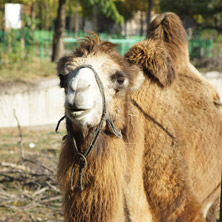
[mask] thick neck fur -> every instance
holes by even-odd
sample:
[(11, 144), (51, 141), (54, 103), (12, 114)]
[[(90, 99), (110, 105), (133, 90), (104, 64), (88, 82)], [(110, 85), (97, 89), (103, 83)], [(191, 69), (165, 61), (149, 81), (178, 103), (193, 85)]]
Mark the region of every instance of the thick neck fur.
[[(70, 135), (65, 136), (64, 139), (58, 167), (58, 179), (62, 189), (65, 193), (64, 200), (64, 213), (65, 221), (117, 221), (122, 219), (124, 213), (123, 204), (122, 186), (127, 163), (125, 147), (123, 140), (119, 139), (110, 133), (108, 134), (102, 131), (92, 151), (87, 159), (87, 165), (84, 170), (83, 175), (83, 183), (84, 189), (82, 192), (70, 190), (70, 178), (71, 170), (75, 157), (75, 153), (72, 146)], [(78, 148), (81, 152), (85, 151), (91, 141), (94, 130), (92, 130), (79, 132), (74, 134)], [(74, 174), (74, 187), (77, 183), (79, 174), (78, 171), (78, 166), (76, 164)], [(117, 126), (122, 125), (117, 123)]]
[[(95, 222), (106, 221), (112, 222), (129, 220), (132, 221), (151, 221), (151, 216), (145, 194), (143, 184), (143, 177), (142, 173), (143, 163), (142, 159), (143, 155), (144, 133), (140, 115), (133, 105), (127, 99), (122, 103), (115, 101), (118, 106), (115, 106), (115, 116), (110, 116), (117, 128), (122, 130), (123, 139), (120, 139), (110, 133), (106, 129), (102, 131), (92, 151), (87, 159), (87, 164), (83, 174), (83, 183), (84, 189), (82, 192), (72, 191), (70, 188), (70, 174), (74, 159), (74, 152), (71, 143), (71, 137), (65, 136), (58, 166), (58, 178), (61, 188), (64, 192), (64, 213), (65, 221), (75, 222), (82, 221), (91, 221)], [(90, 130), (87, 135), (76, 137), (78, 146), (86, 149), (92, 137), (92, 133)], [(74, 186), (77, 182), (78, 178), (78, 169), (77, 165), (74, 174)]]
[[(122, 185), (124, 167), (125, 159), (125, 153), (120, 139), (111, 138), (102, 132), (92, 152), (87, 160), (87, 164), (83, 174), (83, 183), (84, 189), (82, 192), (70, 190), (70, 172), (73, 161), (70, 161), (69, 168), (64, 179), (66, 184), (65, 191), (64, 213), (65, 221), (116, 221), (118, 219), (116, 215), (121, 208), (122, 200), (123, 202), (121, 183)], [(76, 185), (78, 177), (78, 169), (77, 165), (74, 174), (74, 185)], [(72, 149), (69, 136), (66, 142), (66, 149)], [(70, 155), (74, 157), (74, 153)], [(87, 142), (83, 142), (84, 145)]]

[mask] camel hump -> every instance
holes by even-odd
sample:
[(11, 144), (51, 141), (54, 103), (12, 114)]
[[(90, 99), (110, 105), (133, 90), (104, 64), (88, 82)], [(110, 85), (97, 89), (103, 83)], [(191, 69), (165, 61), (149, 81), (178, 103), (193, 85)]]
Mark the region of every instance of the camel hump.
[(177, 45), (181, 45), (183, 46), (188, 44), (187, 39), (187, 35), (181, 20), (175, 13), (169, 12), (166, 13), (162, 14), (156, 16), (156, 17), (151, 23), (148, 29), (147, 34), (147, 38), (149, 38), (157, 40), (161, 40), (168, 43), (173, 43)]
[(148, 29), (147, 34), (147, 39), (138, 43), (131, 48), (125, 55), (126, 59), (131, 63), (139, 65), (147, 76), (154, 80), (162, 86), (167, 86), (171, 85), (177, 74), (182, 72), (188, 68), (186, 67), (190, 64), (189, 59), (188, 44), (187, 35), (180, 18), (176, 14), (171, 12), (168, 12), (163, 14), (157, 15), (155, 19), (151, 23)]
[(172, 59), (170, 55), (166, 49), (162, 41), (157, 41), (150, 39), (146, 40), (145, 40), (138, 43), (132, 47), (130, 49), (125, 55), (125, 57), (127, 61), (140, 67), (143, 71), (145, 75), (153, 81), (155, 82), (162, 87), (168, 86), (172, 83), (176, 76), (175, 67), (172, 61)]
[(171, 12), (168, 12), (157, 16), (156, 17), (151, 23), (148, 29), (147, 34), (147, 39), (150, 39), (162, 41), (164, 44), (166, 49), (170, 55), (175, 66), (177, 71), (184, 67), (186, 67), (189, 62), (188, 41), (186, 32), (182, 22), (180, 18), (176, 14)]

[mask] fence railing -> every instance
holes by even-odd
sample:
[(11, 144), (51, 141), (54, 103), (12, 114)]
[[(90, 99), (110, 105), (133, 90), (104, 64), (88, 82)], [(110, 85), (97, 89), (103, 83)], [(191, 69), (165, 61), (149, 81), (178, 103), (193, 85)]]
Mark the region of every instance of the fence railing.
[[(52, 47), (53, 31), (36, 30), (34, 33), (29, 30), (24, 30), (23, 34), (24, 38), (23, 44), (21, 41), (21, 32), (17, 30), (9, 32), (0, 32), (0, 65), (18, 62), (22, 60), (30, 60), (38, 58), (41, 60), (50, 59), (52, 52)], [(189, 51), (191, 59), (195, 58), (208, 57), (212, 57), (213, 40), (191, 39), (189, 42)], [(139, 41), (145, 39), (145, 37), (137, 36), (130, 36), (126, 38), (119, 35), (111, 35), (104, 33), (98, 33), (101, 39), (110, 41), (118, 45), (117, 50), (123, 55), (128, 51), (130, 47)], [(78, 38), (75, 38), (75, 33), (66, 32), (64, 41), (65, 49), (65, 54), (71, 53), (78, 44), (78, 39), (82, 38), (82, 37), (88, 33), (78, 32)]]
[(212, 57), (213, 41), (212, 39), (208, 40), (196, 39), (190, 39), (189, 42), (189, 52), (191, 59), (196, 58), (200, 58), (205, 57), (209, 58)]

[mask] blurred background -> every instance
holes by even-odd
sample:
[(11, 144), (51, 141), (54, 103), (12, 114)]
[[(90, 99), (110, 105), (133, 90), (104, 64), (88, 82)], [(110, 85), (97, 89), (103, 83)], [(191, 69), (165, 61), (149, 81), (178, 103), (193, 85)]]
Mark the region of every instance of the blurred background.
[(58, 80), (56, 76), (56, 63), (61, 56), (71, 53), (78, 44), (78, 40), (92, 31), (97, 33), (102, 40), (107, 40), (118, 44), (118, 51), (123, 55), (135, 43), (146, 38), (147, 29), (152, 19), (158, 14), (169, 11), (177, 13), (182, 20), (188, 36), (190, 57), (191, 61), (216, 88), (222, 98), (222, 0), (182, 0), (178, 1), (172, 0), (10, 0), (0, 0), (0, 221), (62, 221), (61, 195), (56, 182), (56, 169), (61, 141), (65, 133), (64, 124), (61, 124), (60, 134), (55, 134), (54, 129), (58, 121), (63, 115), (63, 90), (58, 87)]
[[(57, 61), (61, 54), (71, 52), (77, 44), (77, 40), (83, 36), (88, 32), (93, 31), (99, 34), (102, 39), (112, 41), (119, 44), (119, 50), (121, 54), (125, 53), (131, 45), (140, 40), (145, 38), (147, 28), (152, 18), (157, 14), (169, 11), (176, 12), (181, 18), (187, 31), (189, 43), (189, 51), (192, 60), (201, 58), (205, 58), (204, 61), (211, 59), (215, 59), (213, 64), (208, 66), (219, 65), (219, 60), (222, 56), (222, 48), (221, 50), (222, 37), (221, 33), (222, 27), (222, 0), (216, 0), (207, 1), (187, 0), (176, 1), (170, 0), (14, 0), (8, 1), (4, 0), (0, 0), (0, 48), (1, 52), (0, 59), (0, 67), (14, 63), (24, 61), (36, 61), (36, 59), (43, 61)], [(53, 46), (53, 38), (56, 45), (61, 44), (60, 46)]]

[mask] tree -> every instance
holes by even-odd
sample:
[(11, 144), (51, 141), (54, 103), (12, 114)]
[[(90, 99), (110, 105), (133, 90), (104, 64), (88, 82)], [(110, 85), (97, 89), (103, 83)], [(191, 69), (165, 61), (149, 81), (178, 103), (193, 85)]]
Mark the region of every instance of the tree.
[(148, 6), (147, 19), (147, 30), (149, 26), (150, 25), (151, 17), (151, 13), (153, 6), (153, 0), (148, 0)]
[[(94, 8), (99, 8), (103, 13), (105, 15), (108, 17), (110, 17), (114, 22), (118, 24), (122, 24), (124, 22), (124, 18), (123, 17), (119, 12), (116, 6), (116, 3), (112, 0), (81, 0), (80, 3), (83, 9), (84, 12), (85, 8), (87, 12), (88, 11), (90, 10), (88, 9), (95, 10)], [(91, 11), (92, 13), (94, 12), (92, 11)]]
[(65, 23), (65, 8), (66, 0), (59, 0), (59, 4), (57, 16), (55, 25), (53, 41), (53, 45), (52, 60), (54, 62), (58, 61), (62, 56), (64, 51), (64, 41)]
[(146, 13), (147, 20), (146, 18), (147, 23), (147, 27), (149, 25), (151, 18), (151, 11), (153, 11), (157, 13), (159, 13), (159, 0), (125, 0), (123, 1), (119, 1), (117, 5), (119, 11), (124, 17), (125, 22), (130, 21), (128, 20), (132, 19), (136, 12), (140, 11), (141, 12), (140, 16), (141, 14), (140, 24), (141, 22), (140, 29), (140, 35), (143, 35), (144, 30), (143, 29), (143, 22), (144, 24), (143, 18)]
[(182, 17), (189, 17), (193, 19), (200, 25), (203, 27), (214, 28), (218, 30), (218, 31), (222, 30), (222, 0), (210, 0), (212, 1), (204, 0), (201, 1), (197, 0), (182, 0), (178, 1), (172, 0), (160, 0), (160, 7), (161, 11), (171, 11), (176, 13)]

